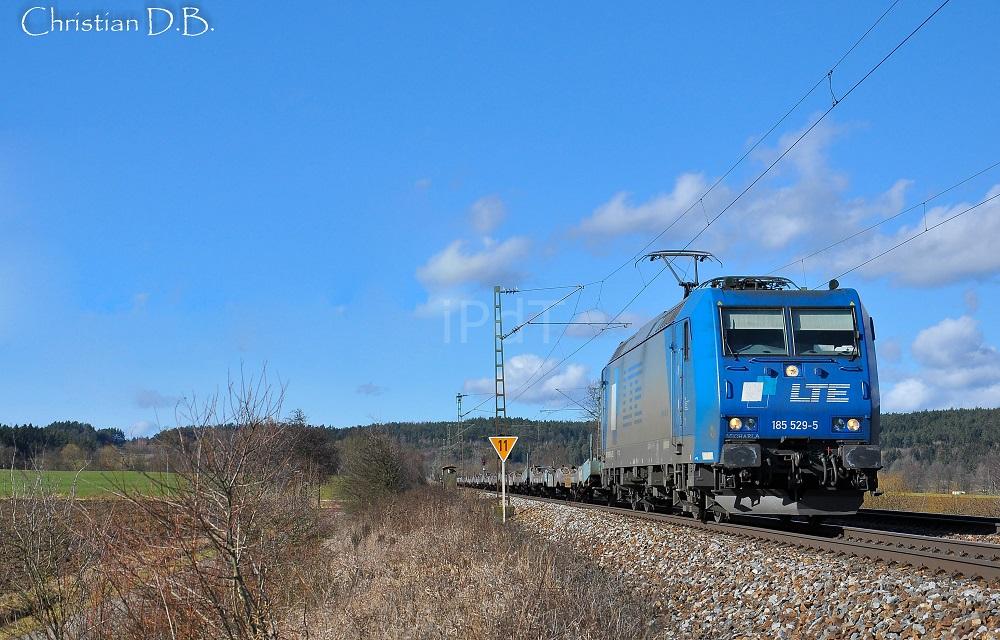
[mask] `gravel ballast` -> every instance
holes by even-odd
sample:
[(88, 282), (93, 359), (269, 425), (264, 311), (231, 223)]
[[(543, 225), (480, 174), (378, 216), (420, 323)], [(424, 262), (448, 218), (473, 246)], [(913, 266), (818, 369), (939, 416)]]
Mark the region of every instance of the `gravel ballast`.
[(652, 607), (649, 626), (660, 637), (729, 638), (993, 638), (1000, 639), (1000, 583), (933, 574), (916, 568), (804, 550), (766, 541), (716, 534), (682, 526), (652, 522), (623, 515), (513, 498), (517, 512), (513, 521), (530, 532), (570, 548), (608, 571), (624, 574)]

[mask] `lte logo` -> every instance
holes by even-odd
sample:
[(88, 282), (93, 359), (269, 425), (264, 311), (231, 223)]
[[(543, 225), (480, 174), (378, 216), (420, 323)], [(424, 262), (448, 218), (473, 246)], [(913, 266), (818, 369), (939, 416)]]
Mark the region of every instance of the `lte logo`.
[[(825, 398), (827, 403), (845, 403), (849, 402), (848, 392), (851, 385), (848, 383), (842, 384), (812, 383), (808, 383), (804, 385), (800, 383), (794, 383), (791, 388), (790, 402), (803, 403), (820, 403), (823, 396), (823, 392), (826, 391)], [(805, 395), (802, 394), (802, 387), (805, 386)]]

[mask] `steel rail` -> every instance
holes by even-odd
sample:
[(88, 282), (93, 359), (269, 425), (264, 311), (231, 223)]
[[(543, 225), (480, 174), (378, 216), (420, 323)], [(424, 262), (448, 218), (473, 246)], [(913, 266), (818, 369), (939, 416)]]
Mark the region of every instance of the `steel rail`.
[(808, 533), (792, 529), (782, 529), (729, 522), (704, 522), (681, 515), (639, 511), (619, 507), (519, 494), (512, 495), (526, 500), (553, 503), (617, 514), (649, 521), (672, 524), (740, 537), (757, 539), (789, 545), (795, 547), (908, 565), (953, 574), (990, 579), (1000, 579), (1000, 545), (868, 529), (846, 526), (823, 525), (814, 529), (827, 534)]
[(974, 528), (982, 528), (985, 533), (1000, 533), (1000, 519), (991, 517), (956, 514), (950, 514), (878, 509), (862, 509), (857, 512), (857, 518), (894, 519), (900, 519), (932, 524), (952, 526), (959, 525)]

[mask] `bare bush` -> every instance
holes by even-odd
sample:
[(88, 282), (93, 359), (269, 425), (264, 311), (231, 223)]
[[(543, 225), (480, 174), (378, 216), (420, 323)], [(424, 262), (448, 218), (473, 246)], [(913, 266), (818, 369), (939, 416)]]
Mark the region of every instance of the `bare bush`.
[(423, 465), (418, 453), (404, 448), (395, 440), (373, 428), (345, 439), (341, 446), (342, 494), (356, 508), (365, 508), (386, 503), (394, 496), (424, 483)]
[(0, 504), (0, 594), (5, 594), (2, 623), (9, 623), (22, 618), (31, 618), (36, 626), (35, 632), (53, 640), (82, 637), (75, 625), (73, 612), (78, 604), (88, 596), (87, 581), (98, 556), (87, 522), (97, 522), (96, 518), (87, 518), (72, 500), (56, 496), (46, 484), (41, 472), (17, 472), (12, 469), (10, 473), (11, 496)]
[(311, 505), (307, 474), (294, 456), (296, 430), (278, 420), (283, 392), (274, 392), (263, 375), (255, 380), (229, 385), (228, 394), (199, 405), (189, 404), (182, 422), (193, 425), (168, 437), (173, 477), (169, 481), (150, 475), (161, 491), (152, 496), (120, 491), (142, 526), (135, 529), (118, 528), (106, 539), (108, 550), (102, 570), (107, 590), (103, 608), (92, 612), (96, 626), (113, 629), (108, 638), (202, 638), (244, 640), (279, 637), (282, 621), (293, 611), (306, 606), (301, 566), (306, 565), (324, 535), (321, 516)]

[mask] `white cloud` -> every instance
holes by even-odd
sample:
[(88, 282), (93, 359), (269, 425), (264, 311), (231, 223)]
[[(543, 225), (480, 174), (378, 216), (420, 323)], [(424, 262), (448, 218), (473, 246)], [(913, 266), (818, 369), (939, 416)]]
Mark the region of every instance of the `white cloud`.
[[(884, 190), (869, 197), (851, 196), (849, 176), (829, 166), (829, 150), (843, 128), (825, 122), (814, 129), (766, 176), (706, 230), (708, 220), (716, 217), (745, 187), (730, 177), (699, 202), (701, 195), (714, 181), (700, 172), (681, 173), (670, 191), (637, 202), (626, 192), (618, 192), (579, 223), (576, 232), (603, 244), (609, 238), (632, 234), (649, 237), (667, 230), (653, 248), (682, 246), (700, 233), (693, 247), (712, 251), (729, 258), (759, 258), (761, 252), (795, 251), (774, 263), (789, 262), (797, 254), (823, 247), (906, 209), (906, 196), (913, 183), (906, 179), (898, 179)], [(986, 279), (1000, 274), (1000, 251), (996, 250), (995, 239), (1000, 237), (1000, 196), (953, 220), (948, 218), (1000, 193), (1000, 183), (989, 189), (984, 197), (965, 202), (939, 204), (926, 211), (914, 210), (890, 226), (877, 228), (805, 262), (806, 271), (822, 271), (821, 276), (850, 269), (937, 224), (943, 224), (857, 271), (864, 277), (888, 277), (901, 284), (916, 286), (942, 285), (968, 279)], [(783, 135), (775, 146), (762, 148), (752, 156), (758, 163), (748, 171), (754, 177), (797, 139), (801, 130)]]
[[(1000, 273), (1000, 252), (996, 247), (996, 240), (1000, 235), (1000, 197), (948, 222), (944, 221), (986, 199), (1000, 194), (1000, 185), (995, 185), (986, 192), (985, 196), (974, 201), (942, 205), (928, 209), (926, 216), (926, 227), (942, 224), (860, 270), (867, 277), (887, 276), (899, 283), (909, 285), (941, 285), (969, 279), (985, 279)], [(921, 212), (913, 212), (918, 217), (913, 223), (902, 226), (890, 233), (873, 233), (858, 239), (852, 245), (850, 260), (843, 256), (837, 262), (842, 266), (852, 266), (868, 257), (875, 256), (923, 231), (925, 226)]]
[(524, 237), (513, 237), (501, 243), (485, 245), (480, 251), (468, 251), (464, 240), (456, 240), (449, 244), (445, 249), (431, 257), (428, 262), (417, 270), (417, 278), (429, 289), (442, 289), (471, 283), (490, 287), (503, 281), (514, 279), (519, 276), (519, 263), (526, 255), (531, 243)]
[(506, 215), (506, 209), (503, 202), (499, 196), (494, 195), (490, 195), (479, 199), (471, 205), (469, 212), (470, 223), (480, 234), (488, 234), (498, 227)]
[[(520, 354), (506, 359), (505, 366), (506, 395), (508, 403), (521, 402), (532, 404), (548, 404), (566, 400), (556, 389), (567, 390), (586, 386), (589, 380), (587, 366), (570, 363), (548, 373), (558, 362), (554, 360), (543, 361), (540, 356), (533, 354)], [(466, 393), (493, 393), (495, 389), (495, 382), (491, 377), (465, 380), (464, 389)], [(530, 387), (521, 391), (522, 385), (532, 380)]]
[(634, 203), (630, 201), (630, 194), (623, 192), (617, 193), (607, 202), (596, 209), (591, 216), (582, 221), (579, 226), (579, 231), (585, 234), (600, 237), (619, 235), (637, 232), (658, 232), (668, 225), (686, 209), (691, 206), (708, 187), (708, 182), (704, 175), (696, 173), (684, 173), (677, 178), (672, 191), (658, 195), (643, 203)]
[(922, 368), (914, 375), (908, 376), (887, 390), (883, 398), (883, 405), (886, 411), (899, 411), (932, 408), (1000, 406), (1000, 351), (986, 342), (977, 320), (968, 315), (957, 318), (947, 318), (919, 332), (910, 351)]
[[(814, 129), (769, 174), (710, 227), (698, 240), (698, 247), (730, 254), (743, 247), (781, 249), (800, 239), (815, 244), (855, 229), (860, 221), (895, 210), (902, 202), (909, 182), (901, 179), (884, 192), (870, 199), (847, 197), (849, 182), (846, 176), (832, 169), (827, 161), (827, 151), (839, 130), (832, 125), (822, 124)], [(684, 243), (701, 230), (740, 193), (742, 185), (721, 183), (700, 203), (699, 198), (714, 180), (708, 180), (703, 174), (688, 172), (678, 177), (671, 192), (657, 196), (645, 202), (630, 203), (627, 194), (618, 193), (579, 225), (578, 230), (584, 233), (601, 236), (660, 232), (672, 225), (659, 244)], [(791, 145), (801, 132), (797, 131), (781, 137), (775, 147), (761, 149), (755, 156), (760, 166), (754, 169), (755, 174)], [(674, 225), (674, 220), (692, 205), (696, 205)]]
[(893, 385), (883, 397), (882, 402), (883, 409), (888, 411), (901, 412), (911, 411), (924, 408), (931, 399), (932, 395), (931, 389), (921, 380), (914, 378), (907, 378)]
[(417, 277), (428, 292), (428, 300), (417, 308), (417, 313), (425, 315), (453, 312), (469, 297), (469, 289), (477, 287), (491, 288), (498, 284), (510, 283), (522, 277), (521, 266), (530, 248), (530, 242), (524, 237), (514, 237), (497, 244), (487, 240), (479, 251), (468, 250), (466, 241), (456, 239), (443, 250), (433, 256), (417, 270)]
[[(815, 129), (779, 163), (771, 173), (755, 186), (699, 237), (693, 248), (710, 250), (720, 255), (757, 254), (762, 250), (781, 250), (798, 242), (814, 246), (854, 231), (865, 221), (897, 211), (903, 203), (910, 181), (900, 180), (872, 198), (857, 198), (848, 196), (849, 179), (845, 175), (832, 169), (827, 160), (828, 148), (839, 131), (833, 125), (823, 124)], [(600, 239), (634, 233), (654, 235), (671, 226), (657, 243), (657, 247), (681, 246), (702, 230), (742, 191), (743, 185), (722, 183), (699, 203), (700, 196), (713, 182), (700, 173), (687, 172), (677, 179), (671, 192), (656, 196), (645, 202), (632, 203), (626, 193), (617, 193), (580, 224), (577, 231)], [(791, 144), (802, 132), (792, 132), (782, 137), (775, 147), (762, 149), (754, 156), (760, 163), (753, 171), (754, 176)], [(693, 204), (692, 209), (675, 224), (674, 220)]]

